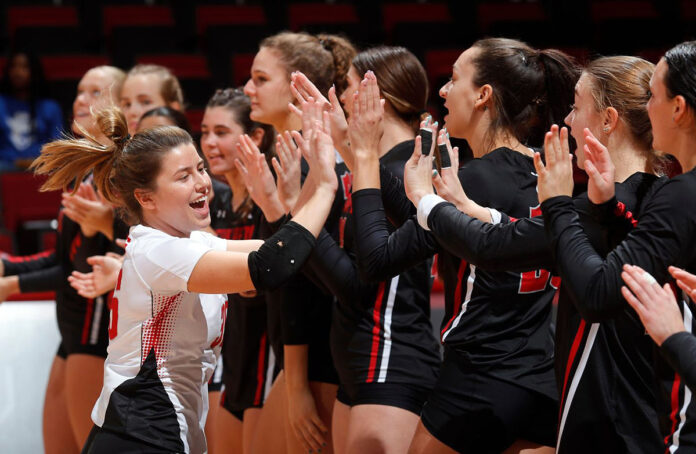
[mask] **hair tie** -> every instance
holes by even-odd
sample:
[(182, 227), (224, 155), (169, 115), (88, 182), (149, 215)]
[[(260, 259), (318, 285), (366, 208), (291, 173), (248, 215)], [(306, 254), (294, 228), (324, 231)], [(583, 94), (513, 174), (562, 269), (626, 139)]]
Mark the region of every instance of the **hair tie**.
[(330, 44), (327, 40), (323, 38), (319, 38), (319, 42), (320, 44), (325, 50), (330, 51)]
[(131, 139), (131, 135), (129, 134), (125, 134), (127, 135), (114, 141), (115, 143), (121, 146), (124, 146), (126, 142), (130, 140)]

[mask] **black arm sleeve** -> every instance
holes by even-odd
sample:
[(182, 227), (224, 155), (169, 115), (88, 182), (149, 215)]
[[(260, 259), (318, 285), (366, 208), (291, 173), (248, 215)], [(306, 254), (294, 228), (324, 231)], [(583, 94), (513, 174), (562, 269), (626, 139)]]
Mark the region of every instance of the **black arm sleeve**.
[(45, 269), (55, 266), (58, 262), (55, 250), (48, 253), (41, 253), (25, 257), (18, 257), (11, 259), (2, 259), (4, 267), (4, 275), (6, 276), (17, 275), (23, 273)]
[(547, 232), (561, 277), (581, 315), (589, 322), (595, 322), (611, 316), (628, 307), (620, 292), (623, 283), (621, 275), (623, 265), (627, 263), (639, 266), (663, 283), (670, 279), (666, 268), (670, 265), (692, 269), (696, 237), (694, 217), (696, 210), (696, 189), (691, 181), (677, 177), (662, 186), (642, 209), (641, 220), (621, 243), (603, 259), (591, 245), (579, 221), (571, 199), (565, 196), (548, 199), (541, 206)]
[(664, 341), (660, 348), (663, 355), (671, 366), (681, 377), (686, 386), (692, 391), (696, 390), (696, 338), (693, 334), (686, 332), (680, 332), (672, 335)]
[(248, 265), (251, 278), (255, 288), (263, 290), (272, 290), (278, 288), (295, 274), (302, 266), (309, 256), (315, 244), (315, 239), (309, 231), (299, 224), (291, 221), (283, 226), (260, 247), (258, 251), (251, 252), (248, 257)]
[(316, 246), (307, 264), (312, 273), (327, 286), (330, 292), (340, 300), (353, 302), (359, 299), (359, 291), (361, 284), (356, 266), (354, 262), (344, 249), (340, 248), (333, 238), (323, 229), (317, 240)]
[(51, 267), (39, 270), (23, 273), (18, 275), (20, 293), (32, 292), (56, 291), (65, 285), (62, 266), (56, 265)]
[(386, 166), (380, 164), (380, 174), (381, 194), (388, 218), (397, 227), (402, 225), (412, 216), (416, 214), (416, 209), (406, 196), (402, 180), (391, 172)]
[(389, 224), (384, 211), (381, 193), (379, 189), (365, 189), (353, 193), (353, 214), (356, 236), (356, 250), (358, 267), (362, 278), (368, 282), (376, 282), (388, 279), (427, 259), (438, 251), (438, 245), (433, 236), (419, 226), (413, 217), (390, 235)]
[(521, 272), (552, 267), (551, 252), (544, 230), (543, 220), (539, 217), (519, 219), (518, 221), (504, 224), (490, 224), (471, 217), (460, 211), (452, 203), (440, 203), (434, 207), (428, 218), (428, 225), (432, 232), (438, 239), (439, 244), (453, 254), (473, 264), (489, 271), (517, 271)]

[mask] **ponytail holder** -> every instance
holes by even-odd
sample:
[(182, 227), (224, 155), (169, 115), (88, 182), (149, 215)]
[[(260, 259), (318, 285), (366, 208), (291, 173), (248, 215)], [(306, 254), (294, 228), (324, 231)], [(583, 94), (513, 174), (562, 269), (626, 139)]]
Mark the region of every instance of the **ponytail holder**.
[(131, 139), (131, 135), (129, 134), (125, 134), (127, 135), (115, 141), (114, 142), (121, 146), (124, 146), (126, 142), (130, 140)]
[(330, 50), (329, 43), (328, 41), (323, 38), (319, 38), (319, 42), (322, 47), (326, 50)]
[(525, 65), (527, 65), (527, 59), (526, 57), (522, 52), (521, 57), (522, 63)]

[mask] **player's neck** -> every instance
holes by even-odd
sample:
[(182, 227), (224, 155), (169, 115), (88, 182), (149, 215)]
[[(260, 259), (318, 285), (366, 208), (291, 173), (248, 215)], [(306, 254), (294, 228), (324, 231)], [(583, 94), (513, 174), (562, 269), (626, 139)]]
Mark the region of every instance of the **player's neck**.
[(652, 171), (649, 161), (650, 150), (643, 149), (628, 137), (620, 134), (613, 134), (610, 138), (607, 146), (611, 159), (615, 166), (615, 181), (620, 183), (624, 181), (632, 175), (638, 172), (644, 172), (649, 173)]
[(231, 208), (235, 211), (244, 203), (248, 195), (246, 187), (241, 176), (237, 170), (233, 170), (224, 174), (227, 182), (230, 187), (232, 194), (231, 204)]
[(677, 158), (682, 168), (683, 172), (689, 172), (696, 167), (696, 134), (692, 131), (689, 133), (677, 131), (673, 140), (673, 147), (669, 150), (663, 150)]
[(414, 133), (411, 127), (401, 120), (389, 115), (385, 115), (384, 120), (384, 131), (379, 146), (379, 153), (380, 158), (389, 152), (392, 148), (400, 143), (414, 139)]

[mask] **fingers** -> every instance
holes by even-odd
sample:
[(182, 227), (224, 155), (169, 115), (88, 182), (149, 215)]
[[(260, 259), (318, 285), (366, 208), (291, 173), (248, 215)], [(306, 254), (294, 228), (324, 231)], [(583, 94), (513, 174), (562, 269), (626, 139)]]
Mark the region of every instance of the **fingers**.
[(332, 86), (329, 90), (328, 94), (330, 103), (331, 105), (332, 111), (342, 111), (342, 108), (339, 100), (336, 94), (336, 90), (335, 85), (332, 85)]
[(117, 238), (115, 241), (118, 246), (124, 249), (125, 249), (127, 244), (125, 239), (123, 239)]
[(105, 257), (100, 255), (97, 255), (89, 257), (86, 260), (89, 265), (96, 266), (103, 265)]
[(683, 281), (687, 285), (692, 288), (696, 288), (696, 275), (689, 273), (684, 270), (674, 266), (670, 266), (668, 270), (674, 278)]
[(414, 166), (416, 165), (422, 155), (421, 146), (421, 142), (422, 140), (420, 136), (416, 136), (415, 138), (414, 145), (414, 150), (412, 155), (407, 162), (407, 165)]
[(281, 179), (285, 177), (285, 173), (282, 166), (280, 164), (276, 158), (277, 157), (273, 157), (271, 161), (272, 166), (274, 169), (279, 179)]
[(288, 103), (288, 108), (291, 112), (295, 114), (301, 118), (303, 114), (302, 110), (301, 110), (296, 106), (292, 103)]
[(540, 179), (544, 177), (545, 175), (546, 170), (545, 166), (542, 161), (541, 156), (539, 152), (535, 152), (534, 155), (533, 160), (535, 168)]
[(636, 298), (626, 286), (621, 286), (621, 292), (623, 296), (629, 304), (638, 314), (641, 319), (643, 319), (645, 314), (645, 309), (641, 302)]

